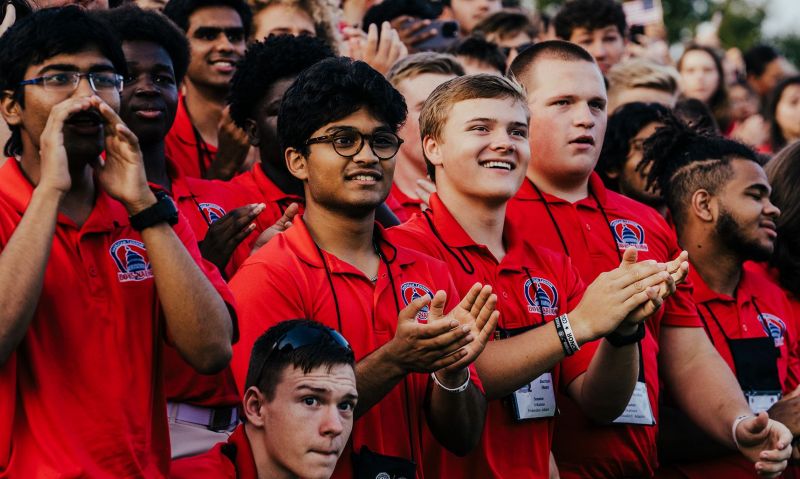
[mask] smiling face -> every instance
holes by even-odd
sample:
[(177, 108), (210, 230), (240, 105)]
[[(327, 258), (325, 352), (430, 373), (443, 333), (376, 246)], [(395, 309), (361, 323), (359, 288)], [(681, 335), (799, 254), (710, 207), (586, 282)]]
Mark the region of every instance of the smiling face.
[(717, 213), (715, 228), (717, 241), (725, 245), (729, 250), (738, 255), (741, 260), (765, 261), (769, 259), (772, 253), (777, 235), (775, 222), (781, 211), (769, 201), (771, 190), (765, 171), (753, 161), (738, 159), (731, 162), (733, 173), (732, 177), (713, 198), (717, 205)]
[(550, 183), (572, 184), (585, 182), (593, 171), (601, 150), (607, 122), (606, 108), (607, 100), (604, 80), (596, 64), (585, 61), (565, 61), (558, 59), (543, 58), (538, 61), (524, 78), (531, 113), (530, 132), (531, 159), (529, 171), (532, 175), (547, 178)]
[[(326, 479), (330, 477), (350, 435), (353, 423), (353, 413), (357, 396), (355, 376), (352, 366), (340, 364), (331, 367), (321, 366), (306, 374), (300, 369), (291, 366), (285, 369), (275, 389), (274, 399), (267, 401), (254, 387), (248, 390), (245, 399), (248, 417), (248, 436), (260, 474), (264, 477), (299, 477), (311, 479)], [(251, 411), (248, 398), (256, 393), (260, 398), (255, 411)], [(257, 422), (259, 427), (252, 427)]]
[[(325, 210), (338, 212), (350, 217), (361, 218), (373, 212), (387, 197), (391, 186), (395, 164), (395, 157), (382, 160), (377, 157), (370, 146), (368, 140), (364, 138), (364, 144), (360, 151), (351, 157), (344, 157), (337, 153), (332, 142), (321, 142), (307, 146), (308, 155), (304, 155), (293, 149), (287, 149), (285, 156), (290, 173), (305, 183), (305, 196), (308, 209), (316, 205)], [(374, 135), (380, 132), (391, 132), (391, 127), (377, 119), (366, 108), (361, 108), (351, 115), (317, 129), (310, 138), (326, 136), (333, 137), (342, 132), (357, 132), (363, 135)]]
[(198, 9), (190, 15), (187, 36), (189, 40), (191, 53), (190, 62), (186, 75), (188, 80), (195, 84), (217, 89), (227, 90), (235, 70), (235, 64), (244, 56), (245, 48), (244, 30), (240, 16), (234, 9), (222, 6), (212, 6)]
[(152, 42), (132, 41), (125, 41), (123, 45), (128, 71), (121, 97), (121, 117), (143, 145), (162, 141), (172, 125), (177, 108), (178, 98), (178, 91), (171, 58), (164, 48)]
[(436, 168), (436, 186), (442, 195), (452, 194), (480, 198), (493, 203), (504, 203), (514, 196), (521, 185), (531, 155), (528, 140), (528, 110), (525, 104), (511, 98), (479, 98), (461, 101), (452, 105), (438, 140), (428, 136), (423, 141), (425, 155)]

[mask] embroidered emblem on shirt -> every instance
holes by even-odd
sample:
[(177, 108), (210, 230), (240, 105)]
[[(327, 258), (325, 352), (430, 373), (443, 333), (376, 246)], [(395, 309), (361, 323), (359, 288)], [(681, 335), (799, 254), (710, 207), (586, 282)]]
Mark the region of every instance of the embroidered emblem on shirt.
[[(401, 291), (404, 303), (407, 306), (413, 301), (426, 295), (433, 297), (433, 294), (428, 286), (415, 282), (406, 282), (401, 285)], [(420, 322), (427, 322), (429, 311), (429, 306), (424, 306), (417, 315), (417, 320)]]
[(524, 284), (524, 294), (528, 304), (528, 309), (529, 313), (549, 315), (558, 315), (558, 300), (559, 300), (557, 288), (547, 279), (537, 277), (533, 277), (526, 280)]
[(765, 332), (773, 339), (776, 348), (784, 346), (784, 339), (786, 331), (786, 325), (782, 319), (774, 315), (767, 313), (763, 313), (758, 316), (763, 328), (765, 326)]
[(641, 225), (633, 221), (625, 219), (619, 219), (611, 221), (610, 225), (615, 237), (617, 244), (620, 249), (625, 249), (631, 246), (635, 247), (638, 251), (648, 251), (648, 246), (645, 241), (645, 232)]
[(118, 269), (118, 279), (120, 282), (137, 281), (143, 281), (153, 277), (151, 266), (149, 262), (145, 247), (142, 242), (130, 239), (120, 239), (112, 244), (109, 251)]
[(226, 213), (224, 209), (218, 205), (213, 203), (200, 203), (199, 207), (209, 224), (212, 224), (222, 218)]

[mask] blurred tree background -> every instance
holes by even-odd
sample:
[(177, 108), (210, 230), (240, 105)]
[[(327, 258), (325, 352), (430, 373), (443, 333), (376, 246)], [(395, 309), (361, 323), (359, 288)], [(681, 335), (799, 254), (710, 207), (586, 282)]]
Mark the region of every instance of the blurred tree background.
[[(777, 37), (765, 38), (762, 33), (761, 25), (765, 18), (768, 0), (662, 0), (664, 18), (668, 33), (670, 44), (686, 43), (693, 38), (701, 24), (712, 21), (716, 13), (719, 20), (719, 37), (724, 48), (737, 47), (743, 51), (760, 42), (764, 42), (775, 46), (786, 55), (789, 60), (800, 67), (800, 33), (787, 34)], [(534, 0), (538, 11), (554, 14), (563, 0)], [(800, 9), (800, 0), (796, 4)]]

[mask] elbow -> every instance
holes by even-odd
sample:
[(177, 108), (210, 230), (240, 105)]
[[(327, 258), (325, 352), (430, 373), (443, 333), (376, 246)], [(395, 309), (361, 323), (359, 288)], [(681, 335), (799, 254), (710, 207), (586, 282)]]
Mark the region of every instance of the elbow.
[(620, 406), (616, 405), (599, 406), (595, 406), (588, 408), (582, 408), (583, 411), (592, 421), (601, 425), (609, 425), (625, 411), (627, 405), (627, 401)]
[(230, 363), (232, 356), (232, 347), (230, 342), (221, 341), (198, 352), (193, 358), (191, 362), (192, 367), (200, 374), (209, 375), (218, 373), (224, 370)]

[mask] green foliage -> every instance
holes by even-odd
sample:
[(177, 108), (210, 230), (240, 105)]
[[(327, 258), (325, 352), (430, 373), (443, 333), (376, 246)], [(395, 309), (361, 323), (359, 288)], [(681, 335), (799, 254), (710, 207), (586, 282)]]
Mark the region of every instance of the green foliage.
[(796, 34), (791, 34), (769, 39), (768, 43), (773, 45), (786, 56), (786, 58), (796, 66), (800, 68), (800, 35)]

